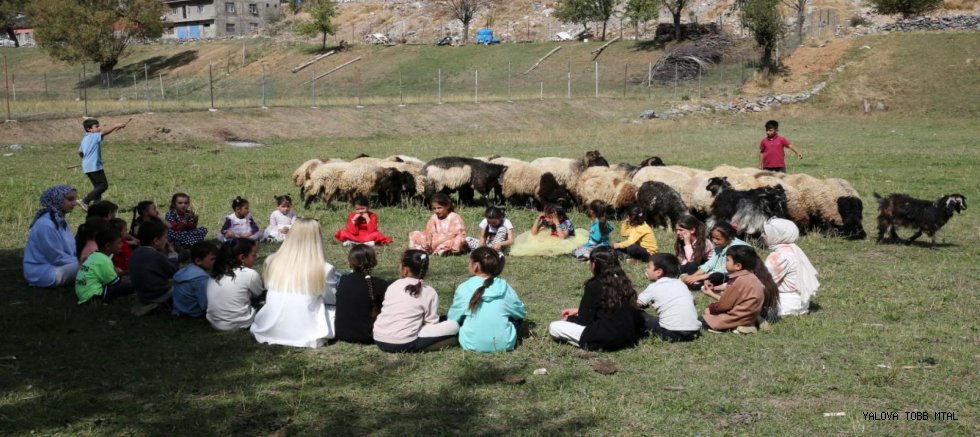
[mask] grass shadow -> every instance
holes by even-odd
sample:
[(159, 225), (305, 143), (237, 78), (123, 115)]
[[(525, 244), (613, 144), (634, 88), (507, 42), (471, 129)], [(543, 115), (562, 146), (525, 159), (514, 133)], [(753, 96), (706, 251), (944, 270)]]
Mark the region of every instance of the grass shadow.
[[(140, 61), (131, 63), (113, 70), (111, 74), (112, 84), (116, 86), (133, 85), (129, 82), (135, 77), (137, 81), (151, 79), (170, 70), (190, 64), (198, 58), (198, 50), (185, 50), (169, 56), (156, 56)], [(91, 87), (104, 85), (102, 75), (96, 74), (81, 82), (79, 86)]]

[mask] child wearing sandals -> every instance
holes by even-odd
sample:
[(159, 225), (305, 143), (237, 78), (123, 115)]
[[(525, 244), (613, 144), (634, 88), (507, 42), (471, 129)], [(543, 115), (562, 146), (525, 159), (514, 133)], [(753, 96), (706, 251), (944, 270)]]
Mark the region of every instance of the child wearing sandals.
[[(729, 273), (727, 283), (717, 286), (709, 281), (704, 282), (703, 293), (715, 301), (706, 308), (702, 317), (702, 324), (708, 329), (715, 332), (734, 330), (739, 333), (755, 333), (758, 326), (775, 310), (778, 303), (779, 292), (766, 267), (751, 246), (742, 245), (729, 248), (726, 255), (726, 267)], [(722, 295), (717, 293), (724, 289)]]
[(479, 352), (502, 352), (512, 350), (517, 345), (518, 329), (528, 312), (514, 289), (503, 279), (499, 277), (506, 263), (503, 254), (492, 248), (484, 246), (476, 249), (470, 254), (469, 272), (474, 276), (458, 286), (447, 318), (461, 325), (459, 332), (459, 343), (465, 350)]
[(373, 327), (374, 340), (381, 351), (394, 353), (403, 352), (420, 352), (455, 343), (455, 337), (459, 330), (457, 322), (450, 320), (439, 322), (438, 307), (438, 295), (434, 289), (423, 282), (429, 266), (429, 255), (420, 250), (408, 250), (403, 253), (400, 263), (400, 279), (391, 284), (386, 291), (381, 310)]

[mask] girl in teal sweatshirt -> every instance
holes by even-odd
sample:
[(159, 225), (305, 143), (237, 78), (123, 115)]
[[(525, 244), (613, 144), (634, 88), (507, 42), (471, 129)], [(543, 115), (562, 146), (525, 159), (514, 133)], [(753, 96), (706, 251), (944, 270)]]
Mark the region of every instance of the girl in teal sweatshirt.
[(457, 287), (448, 315), (448, 320), (453, 320), (461, 325), (458, 341), (465, 350), (480, 352), (497, 352), (513, 350), (516, 345), (519, 325), (527, 315), (527, 311), (514, 289), (503, 279), (498, 277), (501, 273), (505, 264), (503, 255), (490, 247), (479, 247), (470, 254), (469, 272), (475, 275)]

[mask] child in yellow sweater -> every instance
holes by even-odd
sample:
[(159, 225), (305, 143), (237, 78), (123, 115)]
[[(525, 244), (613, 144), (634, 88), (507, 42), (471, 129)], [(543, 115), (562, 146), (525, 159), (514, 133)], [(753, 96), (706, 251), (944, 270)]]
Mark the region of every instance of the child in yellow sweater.
[(649, 262), (650, 255), (658, 251), (656, 239), (651, 228), (645, 221), (645, 214), (640, 206), (634, 206), (629, 209), (626, 217), (621, 226), (621, 235), (625, 240), (613, 245), (618, 255), (623, 258), (628, 257), (639, 260), (643, 262)]

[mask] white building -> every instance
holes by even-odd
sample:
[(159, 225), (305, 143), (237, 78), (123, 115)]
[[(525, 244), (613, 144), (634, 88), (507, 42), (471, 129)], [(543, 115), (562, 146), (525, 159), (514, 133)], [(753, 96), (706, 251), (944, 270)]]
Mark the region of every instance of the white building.
[(245, 35), (252, 34), (276, 19), (280, 17), (280, 0), (160, 0), (167, 8), (164, 15), (165, 28), (162, 37), (166, 39), (195, 39)]

